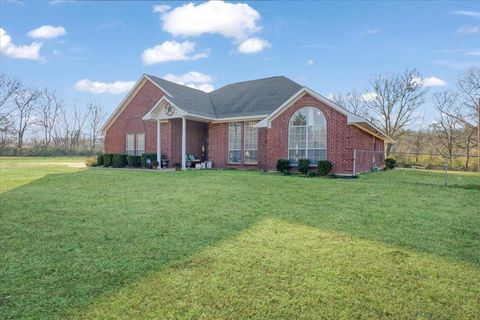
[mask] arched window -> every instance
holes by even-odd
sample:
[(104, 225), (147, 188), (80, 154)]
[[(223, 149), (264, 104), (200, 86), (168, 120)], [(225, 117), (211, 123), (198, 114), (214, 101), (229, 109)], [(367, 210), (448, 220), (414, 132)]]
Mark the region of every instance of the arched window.
[(307, 106), (300, 109), (295, 112), (290, 119), (289, 124), (289, 134), (288, 156), (290, 163), (295, 165), (298, 163), (298, 159), (309, 159), (311, 165), (316, 165), (319, 160), (326, 160), (327, 129), (326, 126), (326, 120), (324, 114), (316, 107)]

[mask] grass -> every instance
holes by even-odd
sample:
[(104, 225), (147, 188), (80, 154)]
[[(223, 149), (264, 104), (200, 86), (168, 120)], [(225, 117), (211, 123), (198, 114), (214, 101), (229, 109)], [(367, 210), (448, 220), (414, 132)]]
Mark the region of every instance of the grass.
[(354, 180), (291, 177), (242, 171), (198, 171), (163, 173), (109, 169), (86, 169), (64, 164), (76, 161), (61, 160), (59, 165), (43, 165), (33, 160), (21, 167), (14, 159), (0, 158), (1, 255), (0, 318), (138, 318), (233, 319), (256, 318), (389, 318), (474, 319), (480, 312), (480, 174), (450, 174), (448, 187), (443, 187), (443, 173), (403, 170), (363, 175)]

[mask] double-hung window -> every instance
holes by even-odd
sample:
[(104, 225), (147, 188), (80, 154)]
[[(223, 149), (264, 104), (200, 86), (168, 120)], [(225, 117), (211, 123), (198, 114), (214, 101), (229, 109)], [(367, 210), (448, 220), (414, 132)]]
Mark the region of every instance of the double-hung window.
[(258, 160), (258, 128), (255, 128), (256, 122), (245, 122), (244, 127), (244, 164), (257, 164)]
[(127, 134), (126, 137), (126, 154), (129, 155), (135, 155), (135, 145), (134, 147), (135, 139), (135, 135), (133, 134)]
[(138, 155), (142, 155), (145, 151), (145, 136), (142, 132), (142, 134), (136, 134), (136, 143), (135, 154)]
[(236, 163), (241, 163), (241, 135), (242, 123), (238, 122), (229, 123), (228, 132), (228, 162), (238, 164)]

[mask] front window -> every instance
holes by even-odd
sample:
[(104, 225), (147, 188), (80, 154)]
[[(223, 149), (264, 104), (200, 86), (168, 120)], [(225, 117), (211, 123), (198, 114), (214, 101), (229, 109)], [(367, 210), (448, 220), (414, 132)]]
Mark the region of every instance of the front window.
[(228, 144), (229, 148), (228, 153), (228, 163), (241, 163), (241, 128), (242, 124), (239, 122), (235, 122), (233, 123), (229, 123), (228, 134)]
[(244, 162), (247, 164), (256, 164), (258, 160), (258, 128), (255, 127), (256, 122), (245, 122), (244, 131)]
[(129, 155), (133, 155), (135, 154), (134, 143), (135, 139), (135, 135), (133, 134), (127, 134), (126, 137), (126, 154)]
[(145, 135), (143, 134), (137, 134), (136, 137), (136, 143), (135, 154), (137, 155), (141, 155), (144, 153), (145, 149)]
[(296, 165), (299, 159), (309, 159), (311, 165), (317, 165), (318, 161), (326, 159), (326, 137), (327, 133), (326, 128), (326, 120), (324, 115), (318, 108), (312, 107), (303, 107), (295, 112), (292, 116), (289, 122), (289, 142), (288, 157), (291, 164)]

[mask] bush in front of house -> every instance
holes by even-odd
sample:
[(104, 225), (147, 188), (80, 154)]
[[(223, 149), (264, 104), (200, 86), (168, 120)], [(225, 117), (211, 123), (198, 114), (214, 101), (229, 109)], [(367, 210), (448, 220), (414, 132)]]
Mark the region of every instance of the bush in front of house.
[(144, 167), (148, 167), (147, 163), (147, 159), (151, 160), (152, 161), (157, 160), (157, 156), (156, 153), (143, 153), (141, 156), (141, 166)]
[(127, 155), (123, 154), (113, 154), (112, 159), (112, 167), (117, 168), (122, 168), (126, 166), (127, 164)]
[(331, 171), (333, 167), (333, 165), (330, 161), (326, 160), (322, 160), (317, 162), (317, 174), (323, 176), (324, 176), (328, 175)]
[(85, 164), (88, 167), (94, 167), (98, 165), (97, 160), (97, 158), (95, 157), (90, 157), (86, 159)]
[(298, 168), (299, 172), (300, 172), (306, 175), (306, 173), (307, 175), (309, 170), (310, 160), (308, 159), (299, 159), (298, 162)]
[(103, 158), (104, 167), (108, 167), (112, 166), (112, 156), (114, 155), (110, 154), (105, 154), (104, 153)]
[(97, 156), (97, 166), (103, 166), (104, 164), (103, 158), (103, 154), (101, 154)]
[(279, 159), (277, 160), (276, 169), (277, 171), (283, 173), (284, 175), (288, 175), (289, 173), (289, 166), (290, 168), (289, 160), (287, 159)]
[(385, 168), (388, 169), (394, 169), (397, 165), (396, 158), (391, 155), (389, 155), (385, 160)]
[(127, 163), (129, 167), (132, 167), (137, 168), (141, 166), (141, 156), (129, 155), (127, 157)]

